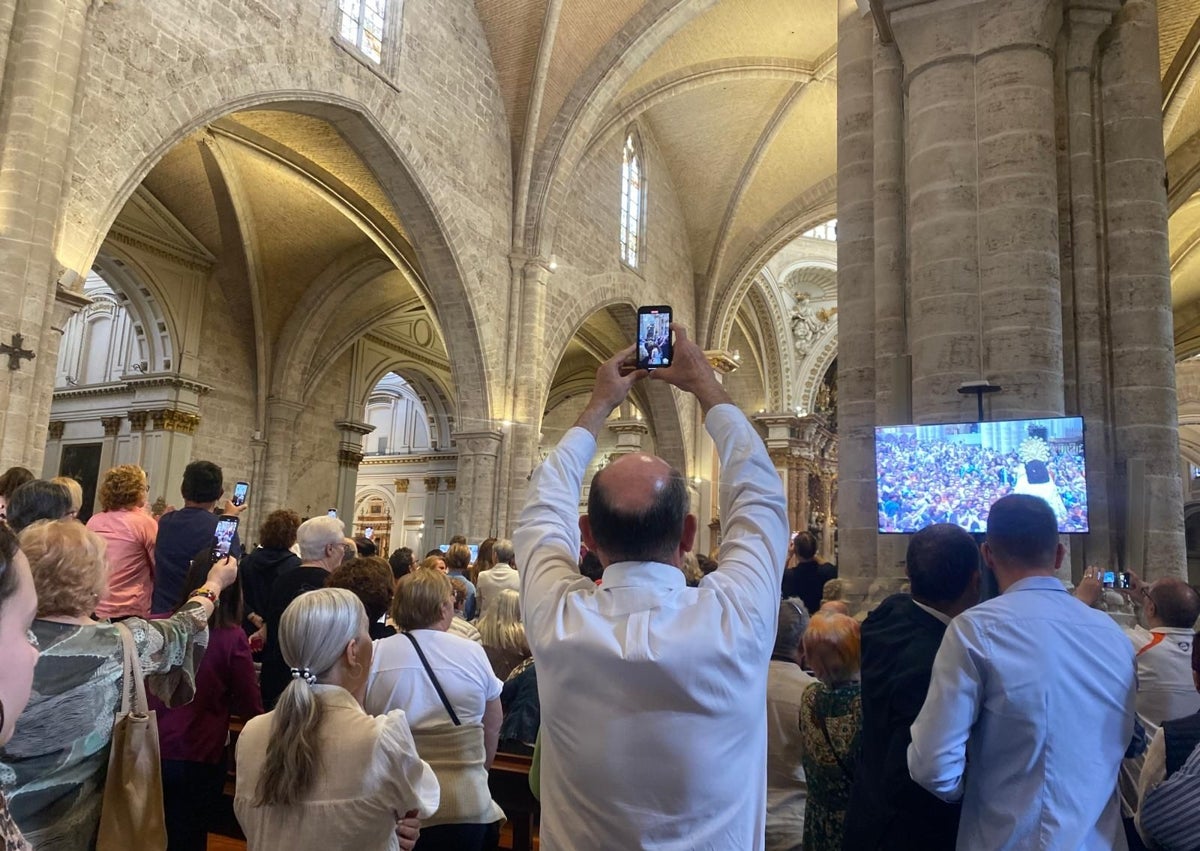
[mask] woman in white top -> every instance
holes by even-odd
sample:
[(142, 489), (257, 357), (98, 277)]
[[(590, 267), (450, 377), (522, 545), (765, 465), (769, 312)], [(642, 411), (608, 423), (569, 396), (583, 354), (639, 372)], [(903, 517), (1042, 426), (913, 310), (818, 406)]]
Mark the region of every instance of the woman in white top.
[(810, 620), (799, 598), (789, 598), (782, 601), (779, 612), (776, 642), (769, 665), (767, 689), (767, 778), (766, 851), (797, 851), (802, 848), (806, 792), (806, 784), (803, 766), (803, 744), (799, 723), (801, 701), (804, 691), (817, 680), (802, 669), (803, 653), (801, 640)]
[(495, 755), (502, 716), (500, 697), (502, 684), (495, 676), (482, 646), (447, 632), (454, 616), (454, 596), (449, 578), (438, 570), (419, 569), (399, 581), (390, 614), (402, 634), (377, 641), (364, 705), (369, 712), (384, 712), (397, 707), (404, 707), (418, 748), (438, 776), (443, 796), (438, 811), (423, 823), (416, 851), (476, 851), (495, 846), (503, 813), (491, 799), (486, 776)]
[(404, 712), (397, 709), (380, 718), (367, 715), (360, 704), (370, 668), (373, 648), (368, 631), (368, 619), (360, 600), (348, 589), (326, 588), (302, 594), (287, 607), (281, 619), (279, 639), (283, 657), (291, 667), (292, 679), (273, 711), (248, 721), (238, 741), (235, 811), (248, 840), (248, 851), (293, 851), (301, 848), (388, 851), (413, 848), (417, 837), (417, 819), (431, 815), (439, 807), (439, 783), (429, 766), (419, 758)]
[(495, 542), (494, 551), (495, 564), (487, 570), (480, 572), (476, 585), (477, 594), (476, 609), (480, 617), (485, 616), (501, 591), (507, 589), (520, 593), (520, 580), (518, 572), (513, 565), (515, 561), (515, 554), (512, 542), (506, 538)]

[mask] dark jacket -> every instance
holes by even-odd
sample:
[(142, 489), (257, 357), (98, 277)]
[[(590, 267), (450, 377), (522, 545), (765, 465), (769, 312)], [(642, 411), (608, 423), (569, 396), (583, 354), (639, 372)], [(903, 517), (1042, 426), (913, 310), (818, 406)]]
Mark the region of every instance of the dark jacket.
[(240, 565), (240, 570), (244, 599), (244, 606), (247, 613), (256, 613), (265, 620), (268, 614), (271, 590), (275, 580), (278, 576), (300, 566), (301, 560), (299, 556), (287, 549), (259, 547), (245, 556)]
[(900, 594), (889, 597), (865, 619), (861, 630), (862, 666), (862, 721), (860, 757), (846, 818), (843, 849), (852, 851), (954, 851), (961, 805), (945, 803), (911, 781), (907, 763), (907, 748), (911, 741), (910, 728), (920, 711), (929, 688), (933, 663), (946, 628), (941, 621), (919, 608), (908, 595)]
[(830, 580), (838, 577), (837, 565), (813, 561), (799, 562), (796, 567), (785, 570), (781, 585), (782, 598), (800, 597), (810, 615), (820, 609), (824, 585)]

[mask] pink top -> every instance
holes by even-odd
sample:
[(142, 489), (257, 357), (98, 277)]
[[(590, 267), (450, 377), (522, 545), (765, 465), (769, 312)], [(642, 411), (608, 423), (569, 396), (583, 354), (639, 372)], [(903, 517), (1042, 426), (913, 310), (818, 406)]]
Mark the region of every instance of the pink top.
[(106, 556), (110, 571), (107, 591), (102, 596), (94, 613), (100, 618), (135, 616), (147, 619), (150, 615), (155, 563), (154, 556), (157, 527), (156, 520), (140, 508), (104, 511), (94, 515), (87, 521), (87, 528), (102, 537), (107, 543)]

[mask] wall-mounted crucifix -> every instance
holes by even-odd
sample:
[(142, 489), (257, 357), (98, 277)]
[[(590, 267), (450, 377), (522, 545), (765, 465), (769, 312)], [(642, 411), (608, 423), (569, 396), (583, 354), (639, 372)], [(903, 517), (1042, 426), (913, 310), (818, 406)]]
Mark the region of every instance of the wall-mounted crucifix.
[(21, 360), (32, 360), (36, 355), (30, 350), (23, 349), (23, 335), (14, 332), (11, 344), (6, 344), (0, 343), (0, 356), (7, 355), (9, 359), (9, 370), (19, 370), (21, 366)]

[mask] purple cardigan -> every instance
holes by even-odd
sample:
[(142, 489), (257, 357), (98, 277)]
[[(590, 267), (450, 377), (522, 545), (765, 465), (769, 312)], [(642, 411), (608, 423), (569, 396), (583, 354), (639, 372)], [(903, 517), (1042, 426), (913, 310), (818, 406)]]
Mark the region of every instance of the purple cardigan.
[(151, 695), (149, 699), (150, 706), (157, 714), (162, 759), (216, 764), (223, 761), (231, 713), (247, 719), (263, 712), (260, 689), (247, 637), (240, 626), (210, 630), (208, 646), (197, 672), (195, 699), (189, 704), (169, 709)]

